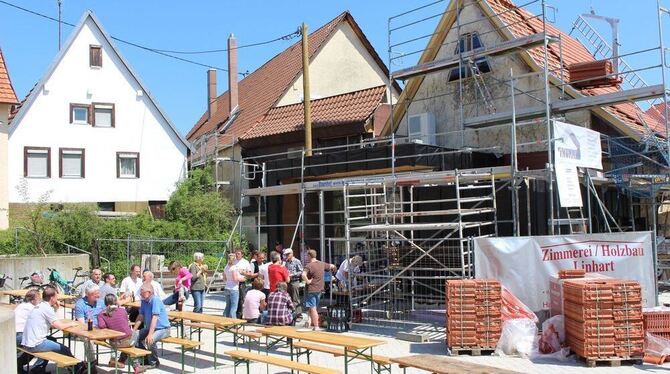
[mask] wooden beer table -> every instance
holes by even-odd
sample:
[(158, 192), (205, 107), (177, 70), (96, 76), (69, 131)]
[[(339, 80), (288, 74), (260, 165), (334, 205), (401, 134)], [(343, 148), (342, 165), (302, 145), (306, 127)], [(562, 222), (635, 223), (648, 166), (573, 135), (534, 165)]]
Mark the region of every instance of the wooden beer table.
[(427, 354), (421, 354), (403, 357), (390, 358), (390, 361), (397, 364), (406, 372), (406, 368), (413, 368), (427, 371), (432, 373), (439, 374), (465, 373), (476, 374), (519, 374), (519, 372), (478, 364), (467, 362), (450, 357)]
[(332, 333), (317, 331), (301, 331), (295, 327), (285, 326), (274, 326), (261, 329), (260, 332), (267, 337), (271, 337), (275, 338), (275, 342), (266, 344), (267, 349), (281, 341), (285, 341), (290, 345), (291, 359), (293, 361), (293, 340), (299, 340), (336, 346), (343, 348), (344, 364), (344, 374), (348, 373), (348, 363), (354, 359), (359, 358), (370, 361), (371, 365), (371, 372), (374, 372), (374, 363), (372, 359), (372, 348), (387, 343), (382, 340), (352, 336), (346, 334)]
[(233, 342), (235, 342), (237, 338), (237, 329), (248, 322), (246, 320), (229, 318), (221, 316), (199, 313), (181, 311), (168, 311), (168, 317), (179, 321), (179, 326), (181, 329), (181, 337), (184, 338), (184, 320), (201, 323), (211, 324), (214, 332), (214, 370), (217, 366), (217, 337), (222, 334), (228, 332), (233, 334)]
[[(125, 333), (109, 329), (104, 329), (94, 328), (90, 331), (86, 328), (88, 327), (80, 323), (80, 325), (62, 330), (70, 334), (77, 336), (86, 341), (84, 345), (85, 349), (85, 358), (87, 362), (87, 370), (88, 374), (91, 374), (91, 361), (87, 359), (92, 353), (90, 350), (90, 341), (96, 340), (105, 341), (125, 336)], [(114, 350), (115, 356), (116, 354), (116, 350)]]

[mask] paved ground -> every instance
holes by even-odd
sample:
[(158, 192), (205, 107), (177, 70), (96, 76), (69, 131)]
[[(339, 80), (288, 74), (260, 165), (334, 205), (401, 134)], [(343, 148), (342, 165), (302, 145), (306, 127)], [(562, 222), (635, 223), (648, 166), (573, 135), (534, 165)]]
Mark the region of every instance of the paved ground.
[[(457, 359), (525, 373), (557, 374), (584, 373), (594, 374), (601, 373), (664, 373), (670, 371), (670, 363), (662, 367), (649, 365), (625, 366), (614, 368), (604, 366), (595, 368), (586, 368), (583, 363), (571, 358), (564, 362), (548, 360), (531, 360), (514, 357), (483, 356), (479, 357), (459, 356)], [(431, 327), (418, 327), (414, 330), (429, 334), (432, 340), (425, 343), (412, 343), (394, 339), (397, 329), (387, 329), (377, 326), (359, 326), (352, 334), (377, 338), (387, 341), (387, 344), (375, 349), (375, 353), (393, 357), (424, 353), (443, 355), (447, 353), (443, 339), (443, 333)], [(222, 335), (217, 346), (219, 368), (213, 370), (213, 332), (205, 331), (202, 336), (203, 345), (197, 355), (195, 364), (197, 373), (234, 373), (232, 362), (221, 353), (233, 348), (231, 335)], [(164, 372), (180, 373), (180, 354), (177, 348), (166, 346), (161, 357), (161, 368), (147, 372), (151, 374)], [(343, 358), (334, 358), (330, 355), (315, 352), (312, 356), (312, 364), (343, 370)], [(370, 373), (370, 365), (358, 360), (349, 365), (349, 374)], [(214, 313), (223, 305), (217, 296), (213, 295), (205, 302), (211, 309), (205, 312)], [(251, 373), (266, 372), (266, 366), (261, 364), (252, 364)], [(193, 371), (193, 356), (187, 352), (187, 371)], [(80, 343), (75, 346), (75, 356), (83, 357), (83, 347)], [(273, 353), (288, 357), (288, 349), (284, 346)], [(287, 371), (279, 368), (270, 367), (268, 373), (282, 373)], [(103, 354), (100, 359), (100, 363), (107, 363), (110, 354)], [(113, 372), (113, 369), (100, 368), (99, 372)], [(395, 365), (392, 372), (401, 373), (400, 369)], [(244, 373), (244, 367), (240, 367), (237, 372)], [(406, 370), (410, 373), (420, 373), (420, 371)]]

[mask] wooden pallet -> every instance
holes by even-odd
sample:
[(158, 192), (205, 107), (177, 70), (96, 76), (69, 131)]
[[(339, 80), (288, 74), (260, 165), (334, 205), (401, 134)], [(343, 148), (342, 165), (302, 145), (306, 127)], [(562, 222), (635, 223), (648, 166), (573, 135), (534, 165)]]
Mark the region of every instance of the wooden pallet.
[(620, 357), (600, 358), (586, 358), (579, 356), (577, 356), (580, 360), (584, 362), (586, 366), (591, 368), (599, 365), (611, 367), (619, 367), (623, 364), (628, 365), (640, 365), (644, 362), (642, 358), (624, 358)]
[(451, 351), (451, 356), (457, 356), (465, 354), (472, 356), (491, 355), (495, 351), (495, 347), (449, 347), (450, 353)]

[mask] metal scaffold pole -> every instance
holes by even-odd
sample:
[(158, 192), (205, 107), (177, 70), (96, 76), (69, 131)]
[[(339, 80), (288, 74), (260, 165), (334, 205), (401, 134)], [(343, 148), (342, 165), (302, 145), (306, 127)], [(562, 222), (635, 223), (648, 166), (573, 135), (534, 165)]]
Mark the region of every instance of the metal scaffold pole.
[(553, 162), (553, 154), (552, 150), (553, 146), (553, 128), (551, 118), (549, 80), (548, 53), (548, 42), (546, 26), (546, 0), (542, 0), (542, 19), (544, 42), (543, 41), (544, 63), (544, 72), (543, 76), (544, 80), (545, 114), (547, 125), (547, 144), (548, 166), (548, 180), (549, 214), (549, 234), (554, 235), (554, 203), (553, 180), (554, 167)]
[(511, 186), (512, 190), (512, 207), (514, 232), (514, 236), (520, 236), (519, 207), (517, 181), (518, 164), (517, 163), (517, 145), (516, 122), (515, 90), (513, 69), (510, 67), (510, 85), (511, 95), (512, 115), (511, 138), (511, 176), (512, 182)]
[(666, 84), (666, 67), (667, 67), (665, 55), (666, 51), (665, 50), (663, 38), (663, 31), (662, 14), (670, 15), (670, 11), (660, 5), (660, 0), (657, 0), (658, 31), (659, 33), (659, 45), (661, 61), (661, 73), (663, 89), (663, 103), (664, 107), (663, 114), (663, 120), (665, 132), (666, 144), (667, 159), (670, 160), (670, 135), (668, 125), (668, 117), (669, 113), (668, 102), (668, 94)]

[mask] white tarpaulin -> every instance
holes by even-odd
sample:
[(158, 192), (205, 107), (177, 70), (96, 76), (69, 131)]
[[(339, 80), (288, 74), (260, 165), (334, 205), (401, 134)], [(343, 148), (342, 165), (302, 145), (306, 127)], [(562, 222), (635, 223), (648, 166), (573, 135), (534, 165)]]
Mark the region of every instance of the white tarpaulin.
[(592, 130), (558, 121), (553, 121), (554, 125), (554, 138), (559, 140), (554, 141), (554, 156), (556, 165), (571, 165), (577, 167), (581, 167), (602, 170), (602, 150), (601, 146), (600, 133)]
[(475, 238), (475, 278), (493, 278), (498, 280), (523, 302), (534, 311), (549, 309), (549, 291), (550, 277), (557, 276), (559, 270), (584, 268), (587, 272), (601, 273), (608, 276), (639, 281), (643, 292), (643, 306), (651, 307), (655, 305), (655, 286), (652, 253), (651, 232), (626, 232), (620, 233), (567, 235), (559, 236), (509, 237), (499, 238)]

